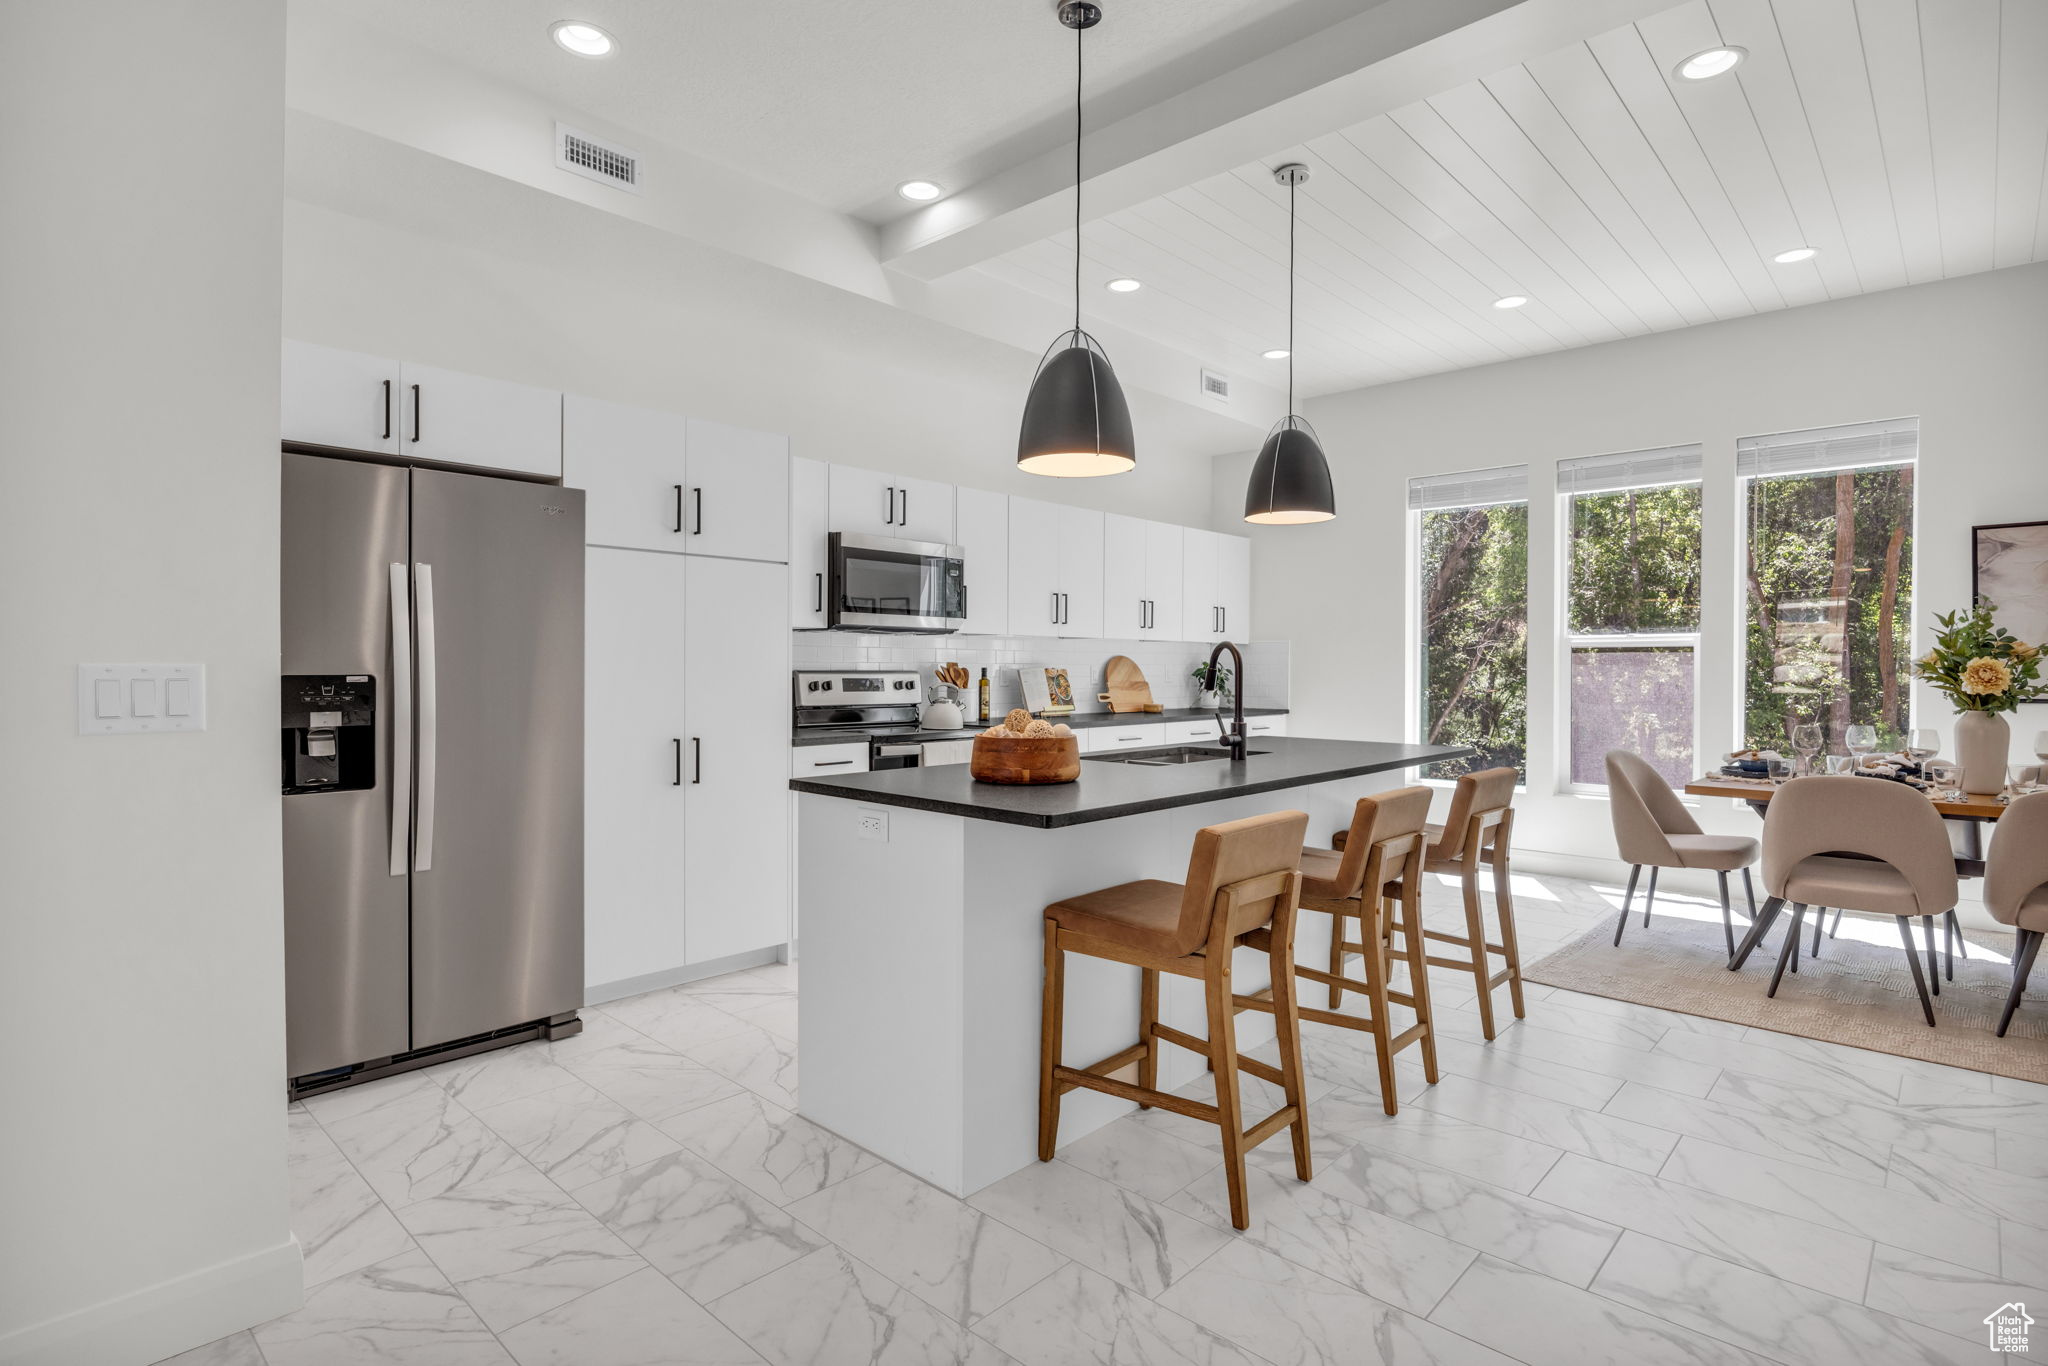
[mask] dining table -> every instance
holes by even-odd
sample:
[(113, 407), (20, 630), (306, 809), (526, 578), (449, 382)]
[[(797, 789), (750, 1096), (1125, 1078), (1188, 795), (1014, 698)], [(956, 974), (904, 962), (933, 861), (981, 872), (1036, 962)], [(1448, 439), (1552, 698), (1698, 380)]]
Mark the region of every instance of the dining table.
[[(2002, 795), (1957, 793), (1941, 797), (1929, 792), (1927, 799), (1938, 815), (1959, 825), (1955, 862), (1959, 877), (1983, 877), (1986, 867), (1982, 832), (1984, 825), (1996, 822), (2007, 808)], [(1747, 803), (1761, 819), (1767, 815), (1769, 802), (1786, 779), (1709, 774), (1687, 783), (1682, 791), (1689, 796), (1729, 798)], [(1777, 917), (1778, 901), (1770, 899), (1730, 958), (1730, 970), (1739, 970)], [(1886, 779), (1849, 774), (1823, 775), (1843, 782), (1882, 781)], [(1819, 927), (1816, 923), (1816, 948), (1819, 941)], [(1930, 938), (1930, 970), (1933, 946)], [(1953, 912), (1949, 930), (1953, 934)]]

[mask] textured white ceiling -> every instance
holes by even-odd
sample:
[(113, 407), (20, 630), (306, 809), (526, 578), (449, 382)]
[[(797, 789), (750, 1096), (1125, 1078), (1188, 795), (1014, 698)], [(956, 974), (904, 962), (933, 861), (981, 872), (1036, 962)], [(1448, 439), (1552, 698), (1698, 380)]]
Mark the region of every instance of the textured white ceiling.
[[(1286, 342), (1286, 198), (1268, 168), (1295, 159), (1313, 168), (1301, 195), (1297, 383), (1313, 395), (2048, 258), (2048, 0), (1693, 0), (1662, 13), (1169, 193), (1086, 226), (1085, 312), (1166, 339), (1237, 374), (1284, 379), (1284, 367), (1258, 354)], [(1016, 250), (978, 268), (997, 278), (1059, 299), (1071, 289), (1071, 233)], [(1735, 74), (1697, 83), (1672, 74), (1684, 56), (1724, 42), (1749, 49)], [(1799, 244), (1822, 249), (1807, 263), (1778, 266), (1771, 257)], [(1102, 282), (1123, 274), (1145, 282), (1139, 293), (1111, 295)], [(1490, 306), (1507, 293), (1531, 297), (1517, 312)]]
[[(892, 4), (866, 0), (315, 0), (323, 16), (348, 19), (825, 204), (879, 223), (912, 209), (892, 193), (903, 180), (924, 177), (955, 189), (1071, 139), (1074, 34), (1057, 23), (1055, 0), (933, 0)], [(1088, 117), (1105, 121), (1143, 107), (1371, 7), (1376, 0), (1102, 0), (1106, 18), (1087, 35)], [(564, 18), (596, 22), (620, 43), (613, 56), (596, 62), (565, 54), (549, 39), (549, 25)]]

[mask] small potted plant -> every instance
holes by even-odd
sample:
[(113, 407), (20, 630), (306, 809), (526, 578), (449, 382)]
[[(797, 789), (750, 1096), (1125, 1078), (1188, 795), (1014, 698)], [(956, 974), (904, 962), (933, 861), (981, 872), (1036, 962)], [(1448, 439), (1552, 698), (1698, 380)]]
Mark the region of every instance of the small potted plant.
[(1215, 710), (1228, 704), (1232, 695), (1233, 671), (1229, 666), (1219, 662), (1215, 669), (1215, 678), (1211, 679), (1209, 665), (1205, 662), (1194, 665), (1190, 675), (1196, 690), (1195, 706), (1200, 709)]
[(1935, 616), (1939, 630), (1934, 648), (1915, 663), (1915, 673), (1949, 699), (1958, 710), (1955, 739), (1962, 790), (1974, 794), (1996, 793), (2004, 788), (2011, 730), (2002, 713), (2016, 709), (2019, 703), (2048, 696), (2048, 685), (2040, 684), (2041, 648), (2021, 641), (1995, 624), (1992, 604), (1980, 602), (1966, 613), (1953, 612)]

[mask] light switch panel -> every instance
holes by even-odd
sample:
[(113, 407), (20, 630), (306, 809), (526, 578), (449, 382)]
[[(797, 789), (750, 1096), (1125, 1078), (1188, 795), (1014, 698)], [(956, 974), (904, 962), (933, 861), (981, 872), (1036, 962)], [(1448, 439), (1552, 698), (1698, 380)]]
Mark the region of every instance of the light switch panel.
[(101, 735), (200, 731), (205, 729), (205, 672), (202, 664), (80, 664), (76, 675), (80, 735)]

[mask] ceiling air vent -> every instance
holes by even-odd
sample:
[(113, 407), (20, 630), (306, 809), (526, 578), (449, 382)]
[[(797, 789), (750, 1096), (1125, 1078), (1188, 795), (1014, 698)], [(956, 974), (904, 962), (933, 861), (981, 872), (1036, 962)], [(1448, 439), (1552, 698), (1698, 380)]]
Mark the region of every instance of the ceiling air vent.
[(555, 125), (555, 164), (559, 168), (609, 186), (636, 194), (640, 192), (640, 159), (638, 154), (623, 147), (597, 139), (561, 123)]
[(1204, 396), (1224, 402), (1230, 402), (1230, 380), (1226, 375), (1210, 370), (1204, 369), (1200, 372), (1201, 390)]

